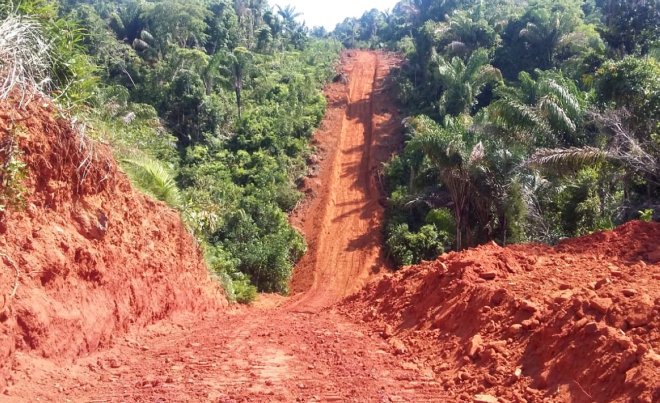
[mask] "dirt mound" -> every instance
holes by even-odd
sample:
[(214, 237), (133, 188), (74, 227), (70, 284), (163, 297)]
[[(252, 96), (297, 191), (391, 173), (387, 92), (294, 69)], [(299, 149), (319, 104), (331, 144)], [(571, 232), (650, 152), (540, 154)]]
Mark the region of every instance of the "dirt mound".
[(491, 398), (515, 401), (551, 399), (558, 401), (636, 401), (651, 402), (660, 400), (660, 254), (660, 223), (631, 222), (615, 230), (566, 241), (554, 248), (540, 245), (520, 245), (504, 248), (491, 244), (459, 253), (449, 253), (435, 261), (409, 267), (368, 286), (365, 290), (344, 302), (341, 308), (344, 312), (381, 330), (384, 337), (422, 365), (430, 366), (446, 389), (459, 394), (460, 400)]
[(0, 103), (0, 143), (6, 148), (11, 141), (20, 149), (20, 158), (27, 166), (27, 177), (23, 182), (26, 192), (25, 207), (0, 215), (0, 391), (6, 388), (16, 349), (58, 361), (73, 358), (109, 345), (131, 327), (142, 326), (184, 311), (201, 312), (214, 309), (226, 304), (221, 292), (210, 279), (198, 249), (175, 211), (136, 192), (123, 174), (118, 171), (108, 147), (88, 140), (61, 118), (48, 102), (35, 100), (23, 111), (8, 102)]

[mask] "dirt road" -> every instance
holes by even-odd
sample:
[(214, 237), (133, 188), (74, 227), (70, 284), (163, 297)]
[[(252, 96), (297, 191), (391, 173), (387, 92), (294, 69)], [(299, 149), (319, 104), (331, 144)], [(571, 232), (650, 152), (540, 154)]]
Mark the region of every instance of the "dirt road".
[(344, 56), (344, 69), (349, 79), (348, 84), (336, 83), (328, 90), (330, 106), (326, 120), (316, 140), (324, 155), (319, 176), (310, 186), (317, 196), (292, 219), (306, 233), (311, 249), (297, 269), (291, 288), (299, 293), (290, 299), (265, 295), (253, 308), (238, 307), (203, 318), (183, 317), (163, 322), (115, 341), (114, 347), (77, 360), (73, 363), (57, 363), (19, 353), (14, 385), (3, 398), (13, 401), (149, 401), (443, 401), (447, 398), (430, 369), (400, 357), (406, 348), (395, 338), (385, 339), (362, 324), (353, 323), (327, 307), (360, 288), (382, 265), (380, 254), (380, 225), (381, 213), (375, 170), (388, 156), (396, 140), (397, 116), (383, 93), (385, 77), (394, 61), (390, 56), (368, 52), (352, 52)]
[[(380, 229), (382, 208), (379, 203), (380, 193), (376, 184), (376, 168), (385, 161), (396, 140), (397, 119), (385, 91), (384, 83), (390, 68), (395, 61), (391, 56), (369, 52), (352, 52), (345, 55), (344, 63), (348, 86), (337, 84), (338, 94), (334, 95), (339, 102), (329, 113), (332, 118), (317, 136), (327, 146), (332, 147), (317, 183), (322, 186), (316, 201), (297, 215), (307, 219), (301, 226), (310, 244), (310, 251), (297, 268), (293, 283), (295, 291), (308, 291), (293, 307), (305, 310), (317, 310), (331, 305), (340, 299), (360, 289), (371, 275), (385, 266), (380, 253), (381, 238)], [(306, 279), (309, 284), (299, 284)]]

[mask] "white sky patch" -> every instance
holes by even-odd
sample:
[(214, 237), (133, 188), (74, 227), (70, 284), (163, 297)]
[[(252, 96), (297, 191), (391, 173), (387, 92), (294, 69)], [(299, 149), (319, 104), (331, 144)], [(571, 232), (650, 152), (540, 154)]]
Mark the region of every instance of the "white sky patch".
[(400, 0), (294, 0), (270, 0), (269, 2), (274, 8), (277, 5), (284, 7), (288, 5), (295, 7), (296, 11), (304, 14), (297, 20), (306, 22), (307, 27), (322, 26), (329, 30), (333, 30), (338, 23), (349, 17), (359, 17), (366, 11), (376, 8), (382, 11), (386, 9), (390, 9)]

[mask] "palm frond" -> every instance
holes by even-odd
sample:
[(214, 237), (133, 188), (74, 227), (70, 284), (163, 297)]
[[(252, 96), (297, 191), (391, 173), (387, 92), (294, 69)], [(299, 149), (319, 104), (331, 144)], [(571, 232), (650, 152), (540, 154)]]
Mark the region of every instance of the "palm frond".
[(452, 52), (455, 53), (462, 53), (466, 51), (467, 47), (464, 42), (458, 41), (451, 41), (446, 47), (447, 50)]
[(482, 67), (475, 79), (475, 88), (481, 88), (487, 84), (492, 83), (502, 82), (503, 78), (502, 74), (500, 70), (490, 65), (487, 65)]
[(465, 73), (464, 77), (467, 79), (472, 79), (470, 78), (475, 77), (484, 66), (488, 65), (490, 59), (489, 58), (488, 53), (486, 49), (481, 48), (474, 51), (468, 60), (465, 66)]
[(531, 42), (536, 42), (542, 37), (541, 30), (535, 23), (528, 22), (525, 28), (524, 28), (519, 32), (519, 36)]
[(572, 120), (560, 106), (552, 99), (546, 96), (542, 98), (539, 104), (540, 108), (550, 121), (558, 124), (561, 128), (570, 132), (575, 132), (576, 128), (575, 124)]
[(579, 115), (582, 109), (579, 101), (574, 94), (571, 93), (569, 89), (561, 85), (554, 80), (550, 79), (551, 80), (544, 81), (542, 85), (544, 92), (552, 94), (560, 101), (561, 106), (569, 112), (573, 116)]
[(129, 177), (136, 186), (146, 193), (157, 199), (162, 201), (172, 207), (176, 207), (180, 205), (180, 197), (179, 190), (173, 177), (169, 171), (158, 161), (147, 157), (130, 159), (123, 159), (122, 161)]
[(525, 163), (525, 165), (536, 169), (550, 171), (559, 174), (563, 174), (569, 172), (573, 172), (582, 167), (604, 161), (609, 157), (608, 152), (599, 148), (591, 147), (585, 147), (579, 148), (574, 147), (565, 149), (538, 149)]
[(549, 133), (549, 129), (545, 121), (538, 115), (536, 110), (531, 106), (522, 103), (517, 100), (509, 98), (503, 98), (491, 104), (490, 111), (498, 123), (502, 124), (506, 127), (517, 129), (529, 130), (535, 132)]

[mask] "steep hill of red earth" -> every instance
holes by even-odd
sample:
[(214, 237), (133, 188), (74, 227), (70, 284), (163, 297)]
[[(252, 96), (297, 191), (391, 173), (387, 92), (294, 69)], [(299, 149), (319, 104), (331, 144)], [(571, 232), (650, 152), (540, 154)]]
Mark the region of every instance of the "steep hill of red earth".
[(303, 232), (308, 243), (308, 252), (296, 266), (291, 283), (293, 293), (305, 293), (293, 308), (310, 311), (322, 309), (359, 290), (373, 275), (387, 266), (381, 252), (381, 226), (383, 210), (378, 180), (378, 171), (402, 141), (401, 120), (394, 104), (388, 79), (391, 69), (401, 62), (395, 54), (379, 52), (349, 51), (342, 54), (341, 80), (329, 85), (325, 92), (329, 105), (325, 118), (314, 139), (323, 162), (320, 167), (306, 182), (305, 190), (313, 195), (308, 201), (295, 211), (291, 218), (292, 223)]
[(553, 248), (539, 245), (521, 245), (504, 248), (491, 244), (459, 253), (449, 253), (432, 262), (406, 268), (371, 285), (345, 302), (341, 309), (350, 316), (369, 323), (381, 331), (383, 337), (406, 350), (405, 357), (432, 368), (445, 389), (462, 394), (459, 398), (464, 401), (475, 398), (479, 401), (555, 401), (598, 402), (621, 401), (660, 402), (660, 223), (631, 222), (615, 230), (566, 241)]
[(35, 357), (48, 357), (53, 363), (62, 362), (110, 345), (130, 328), (140, 327), (182, 312), (200, 313), (217, 308), (227, 302), (209, 277), (198, 249), (175, 211), (136, 192), (123, 174), (119, 172), (108, 147), (83, 138), (67, 121), (56, 117), (57, 113), (48, 102), (35, 100), (23, 110), (8, 102), (0, 103), (0, 163), (4, 167), (9, 149), (20, 150), (19, 158), (27, 165), (27, 177), (23, 182), (26, 192), (24, 207), (0, 215), (0, 391), (13, 382), (12, 369), (17, 351)]

